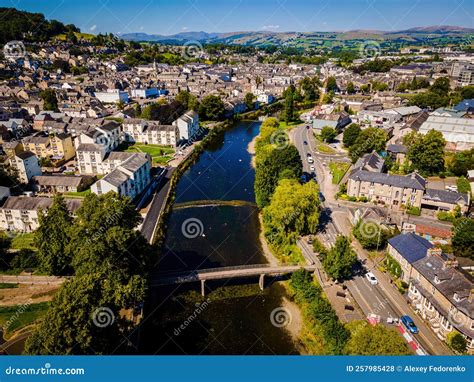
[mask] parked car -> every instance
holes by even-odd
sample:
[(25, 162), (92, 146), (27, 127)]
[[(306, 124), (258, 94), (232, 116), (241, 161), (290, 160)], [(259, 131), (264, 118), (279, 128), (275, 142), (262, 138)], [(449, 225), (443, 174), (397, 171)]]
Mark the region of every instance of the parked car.
[(315, 169), (315, 168), (312, 164), (310, 167), (310, 171), (313, 171), (314, 173)]
[(303, 141), (303, 144), (306, 145), (308, 144), (307, 141)]
[(411, 317), (407, 315), (405, 315), (401, 317), (401, 320), (404, 325), (411, 333), (416, 334), (418, 333), (418, 329)]
[(374, 274), (372, 272), (368, 272), (366, 275), (366, 277), (370, 284), (375, 285), (379, 284), (378, 283), (378, 281)]
[(324, 202), (325, 200), (325, 198), (322, 192), (318, 192), (318, 195), (321, 201)]
[(309, 236), (308, 240), (307, 238), (307, 243), (311, 245), (313, 242), (312, 236)]
[(307, 162), (308, 160), (309, 165), (310, 164), (314, 163), (314, 161), (312, 157), (308, 157)]

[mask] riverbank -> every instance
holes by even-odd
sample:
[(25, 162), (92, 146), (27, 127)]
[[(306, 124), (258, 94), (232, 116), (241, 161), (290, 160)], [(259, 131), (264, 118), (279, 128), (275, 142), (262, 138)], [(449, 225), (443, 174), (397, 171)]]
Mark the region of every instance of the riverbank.
[(256, 142), (258, 138), (259, 135), (257, 135), (250, 141), (247, 147), (247, 150), (251, 157), (251, 164), (252, 168), (256, 169), (256, 149), (255, 151)]
[(271, 250), (269, 245), (265, 237), (264, 230), (263, 220), (263, 216), (262, 212), (259, 212), (259, 222), (260, 228), (259, 239), (263, 254), (271, 266), (275, 266), (279, 265), (279, 262), (277, 258), (276, 258)]

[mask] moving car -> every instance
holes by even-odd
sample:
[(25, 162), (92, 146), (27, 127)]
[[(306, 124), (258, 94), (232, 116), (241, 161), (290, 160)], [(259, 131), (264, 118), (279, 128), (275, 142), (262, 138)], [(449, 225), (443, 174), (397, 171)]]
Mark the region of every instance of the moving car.
[(307, 162), (311, 164), (314, 163), (314, 161), (312, 157), (308, 157), (307, 161), (309, 161)]
[(303, 144), (306, 145), (308, 144), (307, 141), (303, 141)]
[(418, 333), (418, 329), (411, 317), (407, 315), (405, 315), (401, 317), (401, 320), (404, 325), (411, 333), (416, 334)]
[(315, 168), (312, 164), (310, 167), (310, 171), (313, 171), (314, 173), (315, 169)]
[(324, 202), (325, 200), (325, 198), (323, 194), (321, 193), (323, 192), (318, 192), (318, 195), (321, 201)]
[(374, 274), (372, 272), (368, 272), (366, 275), (366, 277), (370, 284), (375, 285), (379, 284), (378, 283), (378, 281)]

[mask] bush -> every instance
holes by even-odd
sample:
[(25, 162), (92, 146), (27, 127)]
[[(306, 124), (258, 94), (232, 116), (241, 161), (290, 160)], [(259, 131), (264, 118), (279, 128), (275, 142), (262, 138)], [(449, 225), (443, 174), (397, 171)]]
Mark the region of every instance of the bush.
[(418, 207), (410, 206), (406, 206), (405, 211), (407, 214), (416, 216), (420, 216), (421, 214), (421, 209)]
[(466, 340), (458, 331), (454, 330), (447, 335), (446, 342), (451, 349), (457, 353), (461, 354), (466, 352), (467, 344)]

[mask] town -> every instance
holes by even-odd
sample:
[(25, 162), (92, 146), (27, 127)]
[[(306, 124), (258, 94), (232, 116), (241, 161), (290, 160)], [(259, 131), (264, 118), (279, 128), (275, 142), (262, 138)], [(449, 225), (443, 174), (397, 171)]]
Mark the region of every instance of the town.
[[(0, 65), (0, 258), (0, 297), (1, 351), (8, 354), (19, 347), (28, 354), (101, 354), (124, 353), (167, 354), (182, 346), (193, 355), (196, 350), (191, 333), (202, 319), (215, 328), (209, 312), (225, 314), (215, 300), (226, 294), (247, 297), (236, 279), (246, 279), (261, 294), (281, 293), (277, 298), (292, 301), (280, 307), (285, 323), (271, 317), (265, 324), (287, 332), (297, 340), (255, 349), (256, 354), (283, 353), (382, 355), (398, 354), (443, 355), (474, 354), (474, 224), (472, 204), (474, 173), (474, 29), (450, 33), (450, 28), (433, 33), (470, 42), (428, 44), (421, 38), (416, 44), (357, 37), (344, 49), (244, 45), (198, 40), (157, 42), (117, 35), (82, 33), (77, 27), (43, 19), (36, 22), (14, 8), (1, 8), (12, 24), (36, 23), (20, 33), (0, 29), (3, 49)], [(177, 283), (202, 293), (174, 296), (159, 317), (153, 311), (164, 290)], [(154, 332), (177, 332), (175, 349), (150, 344)], [(211, 354), (240, 354), (241, 349), (219, 349), (215, 343), (207, 351)], [(208, 346), (214, 340), (214, 329), (204, 333)], [(300, 315), (305, 329), (291, 327)], [(290, 291), (275, 291), (280, 282)]]

